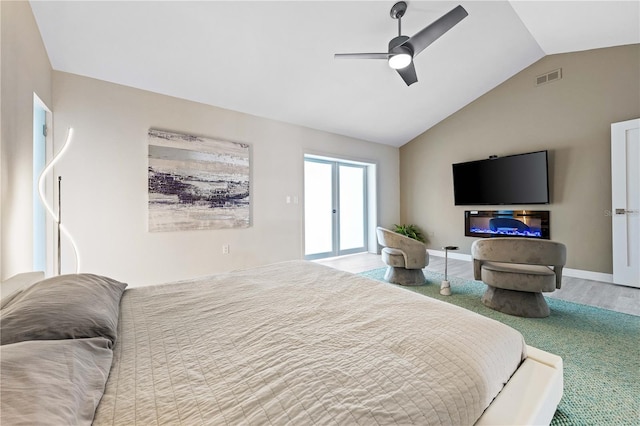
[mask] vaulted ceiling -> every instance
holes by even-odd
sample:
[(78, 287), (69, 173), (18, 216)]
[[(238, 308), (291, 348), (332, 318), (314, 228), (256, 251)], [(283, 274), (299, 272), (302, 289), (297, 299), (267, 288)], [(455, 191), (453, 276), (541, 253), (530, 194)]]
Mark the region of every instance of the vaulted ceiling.
[(334, 53), (365, 52), (386, 52), (389, 40), (397, 35), (397, 23), (388, 14), (395, 1), (86, 1), (31, 1), (32, 8), (53, 68), (55, 69), (268, 118), (399, 147), (546, 55), (635, 43), (640, 43), (640, 1), (408, 1), (408, 9), (402, 21), (402, 33), (409, 37), (461, 3), (470, 15), (422, 52), (415, 60), (418, 82), (408, 87), (383, 60), (334, 60)]

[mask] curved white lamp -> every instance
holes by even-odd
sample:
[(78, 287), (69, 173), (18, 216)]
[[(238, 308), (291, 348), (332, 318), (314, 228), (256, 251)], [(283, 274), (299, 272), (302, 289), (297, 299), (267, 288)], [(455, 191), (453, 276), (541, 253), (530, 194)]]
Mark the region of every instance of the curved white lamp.
[[(61, 150), (52, 159), (43, 170), (38, 181), (38, 188), (39, 196), (45, 208), (56, 224), (58, 229), (58, 254), (58, 268), (57, 272), (59, 276), (61, 272), (61, 262), (60, 243), (62, 233), (69, 240), (73, 249), (76, 261), (76, 273), (78, 273), (80, 269), (80, 258), (76, 243), (67, 229), (61, 222), (60, 206), (60, 190), (58, 193), (58, 214), (54, 211), (52, 206), (48, 203), (44, 195), (44, 187), (46, 179), (46, 176), (60, 158), (64, 155), (70, 144), (73, 134), (73, 129), (69, 127), (65, 142)], [(60, 186), (61, 177), (58, 177), (59, 190)]]

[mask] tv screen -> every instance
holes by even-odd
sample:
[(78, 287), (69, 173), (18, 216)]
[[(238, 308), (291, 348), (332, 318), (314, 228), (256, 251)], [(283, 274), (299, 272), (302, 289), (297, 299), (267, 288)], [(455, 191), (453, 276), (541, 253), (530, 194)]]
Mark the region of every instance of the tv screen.
[(529, 153), (454, 164), (452, 166), (455, 205), (500, 205), (523, 204), (549, 204), (547, 150)]

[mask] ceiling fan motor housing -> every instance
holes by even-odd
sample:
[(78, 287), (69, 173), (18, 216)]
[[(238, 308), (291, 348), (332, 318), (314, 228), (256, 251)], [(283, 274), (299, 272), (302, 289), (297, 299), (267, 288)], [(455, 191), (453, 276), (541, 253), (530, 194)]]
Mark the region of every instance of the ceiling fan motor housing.
[(392, 39), (389, 43), (388, 48), (389, 54), (407, 53), (413, 56), (413, 51), (409, 45), (401, 45), (410, 39), (408, 36), (399, 36)]
[(410, 65), (413, 59), (413, 50), (409, 44), (402, 44), (410, 38), (406, 36), (398, 36), (390, 41), (389, 46), (389, 56), (388, 58), (389, 66), (394, 69), (402, 69)]

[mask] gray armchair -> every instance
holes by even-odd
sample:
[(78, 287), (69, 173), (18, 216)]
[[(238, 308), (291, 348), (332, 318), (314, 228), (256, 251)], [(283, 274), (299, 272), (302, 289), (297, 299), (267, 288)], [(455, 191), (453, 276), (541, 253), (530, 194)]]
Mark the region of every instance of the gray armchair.
[(379, 244), (384, 247), (382, 250), (382, 260), (388, 267), (384, 279), (392, 283), (403, 285), (422, 285), (425, 281), (425, 277), (422, 269), (428, 265), (429, 259), (426, 247), (423, 243), (392, 231), (378, 226), (376, 230)]
[(552, 292), (561, 287), (562, 271), (566, 261), (566, 248), (564, 244), (553, 241), (522, 238), (501, 237), (477, 240), (472, 243), (471, 250), (475, 280), (482, 280), (488, 287), (481, 299), (485, 306), (504, 313), (524, 317), (540, 318), (549, 316), (550, 310), (541, 292)]

